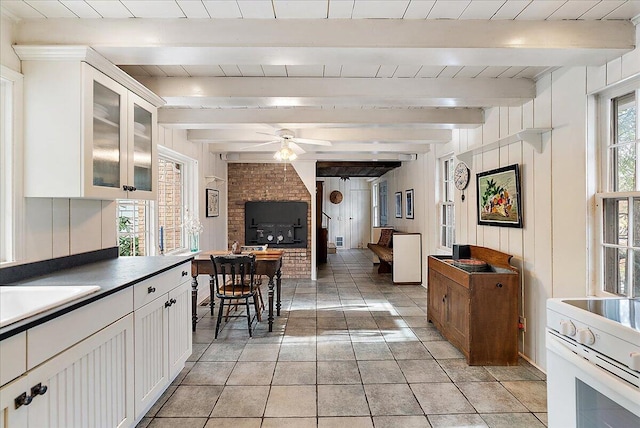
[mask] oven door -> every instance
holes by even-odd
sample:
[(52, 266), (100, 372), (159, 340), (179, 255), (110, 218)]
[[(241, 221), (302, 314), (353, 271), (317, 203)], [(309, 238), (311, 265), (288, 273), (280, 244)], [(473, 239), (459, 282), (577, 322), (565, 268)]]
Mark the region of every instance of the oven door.
[(576, 427), (580, 428), (601, 427), (640, 427), (640, 389), (590, 362), (572, 351), (571, 346), (577, 346), (547, 330), (547, 394), (549, 427)]

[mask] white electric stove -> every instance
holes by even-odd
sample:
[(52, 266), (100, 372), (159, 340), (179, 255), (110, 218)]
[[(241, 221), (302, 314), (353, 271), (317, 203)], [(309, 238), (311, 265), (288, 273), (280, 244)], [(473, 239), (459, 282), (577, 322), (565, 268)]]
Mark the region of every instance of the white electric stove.
[(549, 427), (640, 427), (640, 299), (614, 298), (592, 298), (564, 299), (549, 299), (547, 303), (547, 374)]

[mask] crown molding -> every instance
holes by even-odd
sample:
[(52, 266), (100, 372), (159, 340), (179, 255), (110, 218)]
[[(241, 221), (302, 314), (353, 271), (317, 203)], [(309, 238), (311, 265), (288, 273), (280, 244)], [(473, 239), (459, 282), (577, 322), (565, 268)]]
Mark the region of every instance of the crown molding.
[(25, 61), (80, 61), (85, 62), (135, 93), (156, 107), (160, 107), (167, 103), (162, 98), (157, 95), (109, 61), (88, 46), (74, 45), (58, 45), (54, 46), (42, 45), (14, 45), (13, 47), (20, 60)]

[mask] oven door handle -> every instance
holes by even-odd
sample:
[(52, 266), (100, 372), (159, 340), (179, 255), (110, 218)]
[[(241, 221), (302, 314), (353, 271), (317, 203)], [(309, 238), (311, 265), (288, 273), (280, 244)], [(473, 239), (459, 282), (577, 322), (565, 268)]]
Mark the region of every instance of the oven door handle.
[(563, 343), (562, 339), (556, 337), (553, 333), (547, 332), (547, 349), (556, 354), (563, 359), (572, 363), (579, 370), (592, 377), (609, 389), (622, 397), (632, 397), (640, 392), (638, 389), (628, 385), (625, 381), (610, 373), (571, 351), (569, 347)]

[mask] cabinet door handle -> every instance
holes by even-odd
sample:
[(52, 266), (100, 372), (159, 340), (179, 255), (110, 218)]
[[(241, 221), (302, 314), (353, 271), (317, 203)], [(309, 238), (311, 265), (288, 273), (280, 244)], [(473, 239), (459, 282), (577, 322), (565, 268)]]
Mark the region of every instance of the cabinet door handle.
[(150, 293), (154, 293), (156, 290), (156, 288), (152, 286), (150, 286), (149, 285), (148, 290), (149, 295)]
[(31, 396), (34, 397), (38, 395), (43, 395), (47, 392), (48, 388), (46, 385), (41, 385), (43, 384), (39, 383), (38, 384), (32, 387), (31, 390)]
[(138, 189), (134, 186), (129, 186), (129, 190), (131, 191), (135, 191)]
[(124, 191), (128, 191), (128, 187), (130, 186), (127, 185), (123, 185), (122, 187)]
[(498, 288), (502, 288), (503, 286), (503, 284), (501, 283), (497, 283), (496, 286)]
[(183, 277), (188, 275), (188, 272), (186, 271), (182, 271), (181, 277), (182, 275)]
[(170, 301), (166, 301), (164, 305), (166, 309), (167, 308), (170, 307), (173, 303)]
[(177, 303), (177, 300), (175, 298), (171, 298), (173, 299), (170, 299), (171, 304), (173, 304)]
[(447, 295), (445, 294), (442, 299), (442, 302), (445, 302), (447, 297)]
[(32, 403), (33, 397), (31, 396), (27, 396), (26, 392), (25, 392), (20, 395), (14, 399), (15, 410), (16, 409), (17, 409), (23, 405), (28, 405)]

